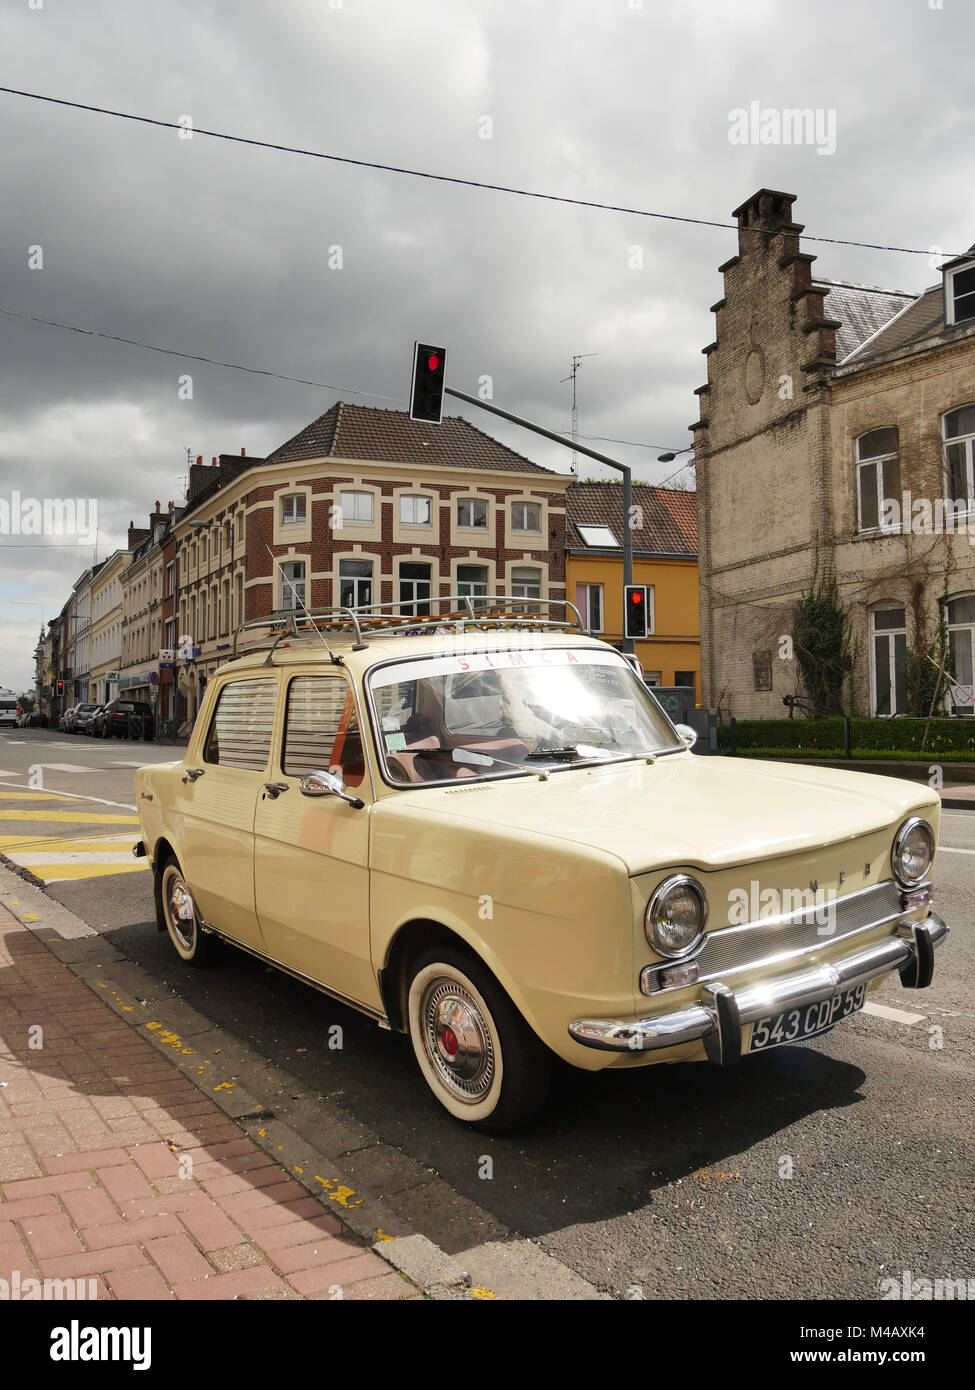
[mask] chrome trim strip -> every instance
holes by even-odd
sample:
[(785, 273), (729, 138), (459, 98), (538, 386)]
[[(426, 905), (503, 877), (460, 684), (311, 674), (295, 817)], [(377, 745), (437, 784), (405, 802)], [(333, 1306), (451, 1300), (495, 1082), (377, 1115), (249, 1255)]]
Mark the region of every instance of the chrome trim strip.
[(275, 968), (337, 1001), (350, 1007), (366, 1015), (382, 1025), (389, 1027), (388, 1019), (385, 1013), (357, 1001), (323, 984), (227, 934), (209, 923), (204, 923), (201, 917), (201, 924), (207, 930), (229, 945), (246, 952), (262, 962)]
[(949, 929), (941, 917), (933, 912), (926, 922), (902, 921), (897, 933), (833, 961), (755, 983), (737, 992), (728, 990), (732, 999), (723, 1001), (720, 1031), (718, 1024), (718, 996), (724, 992), (714, 985), (702, 992), (702, 1001), (667, 1012), (629, 1019), (583, 1019), (572, 1022), (567, 1029), (573, 1040), (598, 1050), (621, 1052), (666, 1048), (703, 1039), (711, 1059), (725, 1064), (730, 1054), (726, 1023), (732, 1016), (732, 1003), (743, 1026), (770, 1014), (819, 1002), (847, 989), (897, 970), (910, 972), (920, 957), (916, 939), (923, 935), (932, 950), (942, 943)]

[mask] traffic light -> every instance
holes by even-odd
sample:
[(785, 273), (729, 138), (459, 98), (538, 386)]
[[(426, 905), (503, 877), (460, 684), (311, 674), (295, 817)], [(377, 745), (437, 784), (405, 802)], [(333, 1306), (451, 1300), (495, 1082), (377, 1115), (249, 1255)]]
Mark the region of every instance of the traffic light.
[(57, 686), (57, 695), (59, 698), (63, 696), (64, 690), (64, 680), (58, 679), (56, 684)]
[(439, 424), (442, 419), (446, 354), (446, 349), (417, 342), (414, 348), (414, 359), (410, 398), (410, 419), (421, 422)]
[(646, 638), (648, 634), (648, 588), (644, 585), (626, 585), (624, 589), (624, 622), (623, 637), (641, 639)]

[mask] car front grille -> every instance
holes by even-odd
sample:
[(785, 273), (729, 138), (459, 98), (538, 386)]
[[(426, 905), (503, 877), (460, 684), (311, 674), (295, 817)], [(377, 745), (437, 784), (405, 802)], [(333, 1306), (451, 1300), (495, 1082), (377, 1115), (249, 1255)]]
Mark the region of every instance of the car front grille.
[(701, 982), (752, 966), (761, 961), (813, 950), (903, 916), (901, 891), (895, 881), (891, 879), (867, 889), (796, 913), (717, 930), (708, 935), (697, 957)]

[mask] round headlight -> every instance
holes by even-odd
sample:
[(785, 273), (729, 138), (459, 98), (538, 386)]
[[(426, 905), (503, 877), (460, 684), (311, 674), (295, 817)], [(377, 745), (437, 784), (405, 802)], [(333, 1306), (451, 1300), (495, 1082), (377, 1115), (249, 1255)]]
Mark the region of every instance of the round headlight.
[(706, 926), (708, 915), (707, 897), (703, 887), (694, 879), (686, 875), (675, 875), (660, 884), (649, 901), (645, 916), (645, 931), (650, 946), (661, 955), (670, 958), (679, 958), (689, 953), (699, 942)]
[(923, 880), (931, 867), (935, 850), (935, 836), (931, 827), (924, 819), (912, 818), (903, 823), (895, 837), (891, 858), (894, 874), (901, 884), (909, 888), (917, 887)]

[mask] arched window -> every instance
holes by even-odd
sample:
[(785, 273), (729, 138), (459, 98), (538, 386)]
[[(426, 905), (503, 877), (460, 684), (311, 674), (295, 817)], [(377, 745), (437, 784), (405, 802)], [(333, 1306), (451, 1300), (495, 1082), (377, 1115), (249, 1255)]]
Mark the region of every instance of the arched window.
[(904, 608), (890, 605), (871, 612), (871, 672), (874, 715), (882, 717), (901, 713), (906, 709), (907, 699), (906, 664), (906, 617)]
[(947, 604), (947, 615), (949, 646), (954, 681), (949, 687), (949, 704), (955, 714), (972, 716), (975, 703), (973, 692), (973, 656), (975, 652), (975, 594), (954, 599)]
[[(895, 426), (874, 429), (856, 439), (859, 528), (861, 532), (867, 531), (899, 529), (899, 511), (901, 496), (898, 445), (898, 432)], [(898, 525), (894, 526), (889, 512), (885, 511), (884, 503), (896, 500)]]
[(972, 475), (975, 462), (975, 405), (970, 405), (948, 413), (943, 418), (945, 465), (945, 494), (949, 501), (966, 503), (969, 507), (975, 504), (975, 480)]

